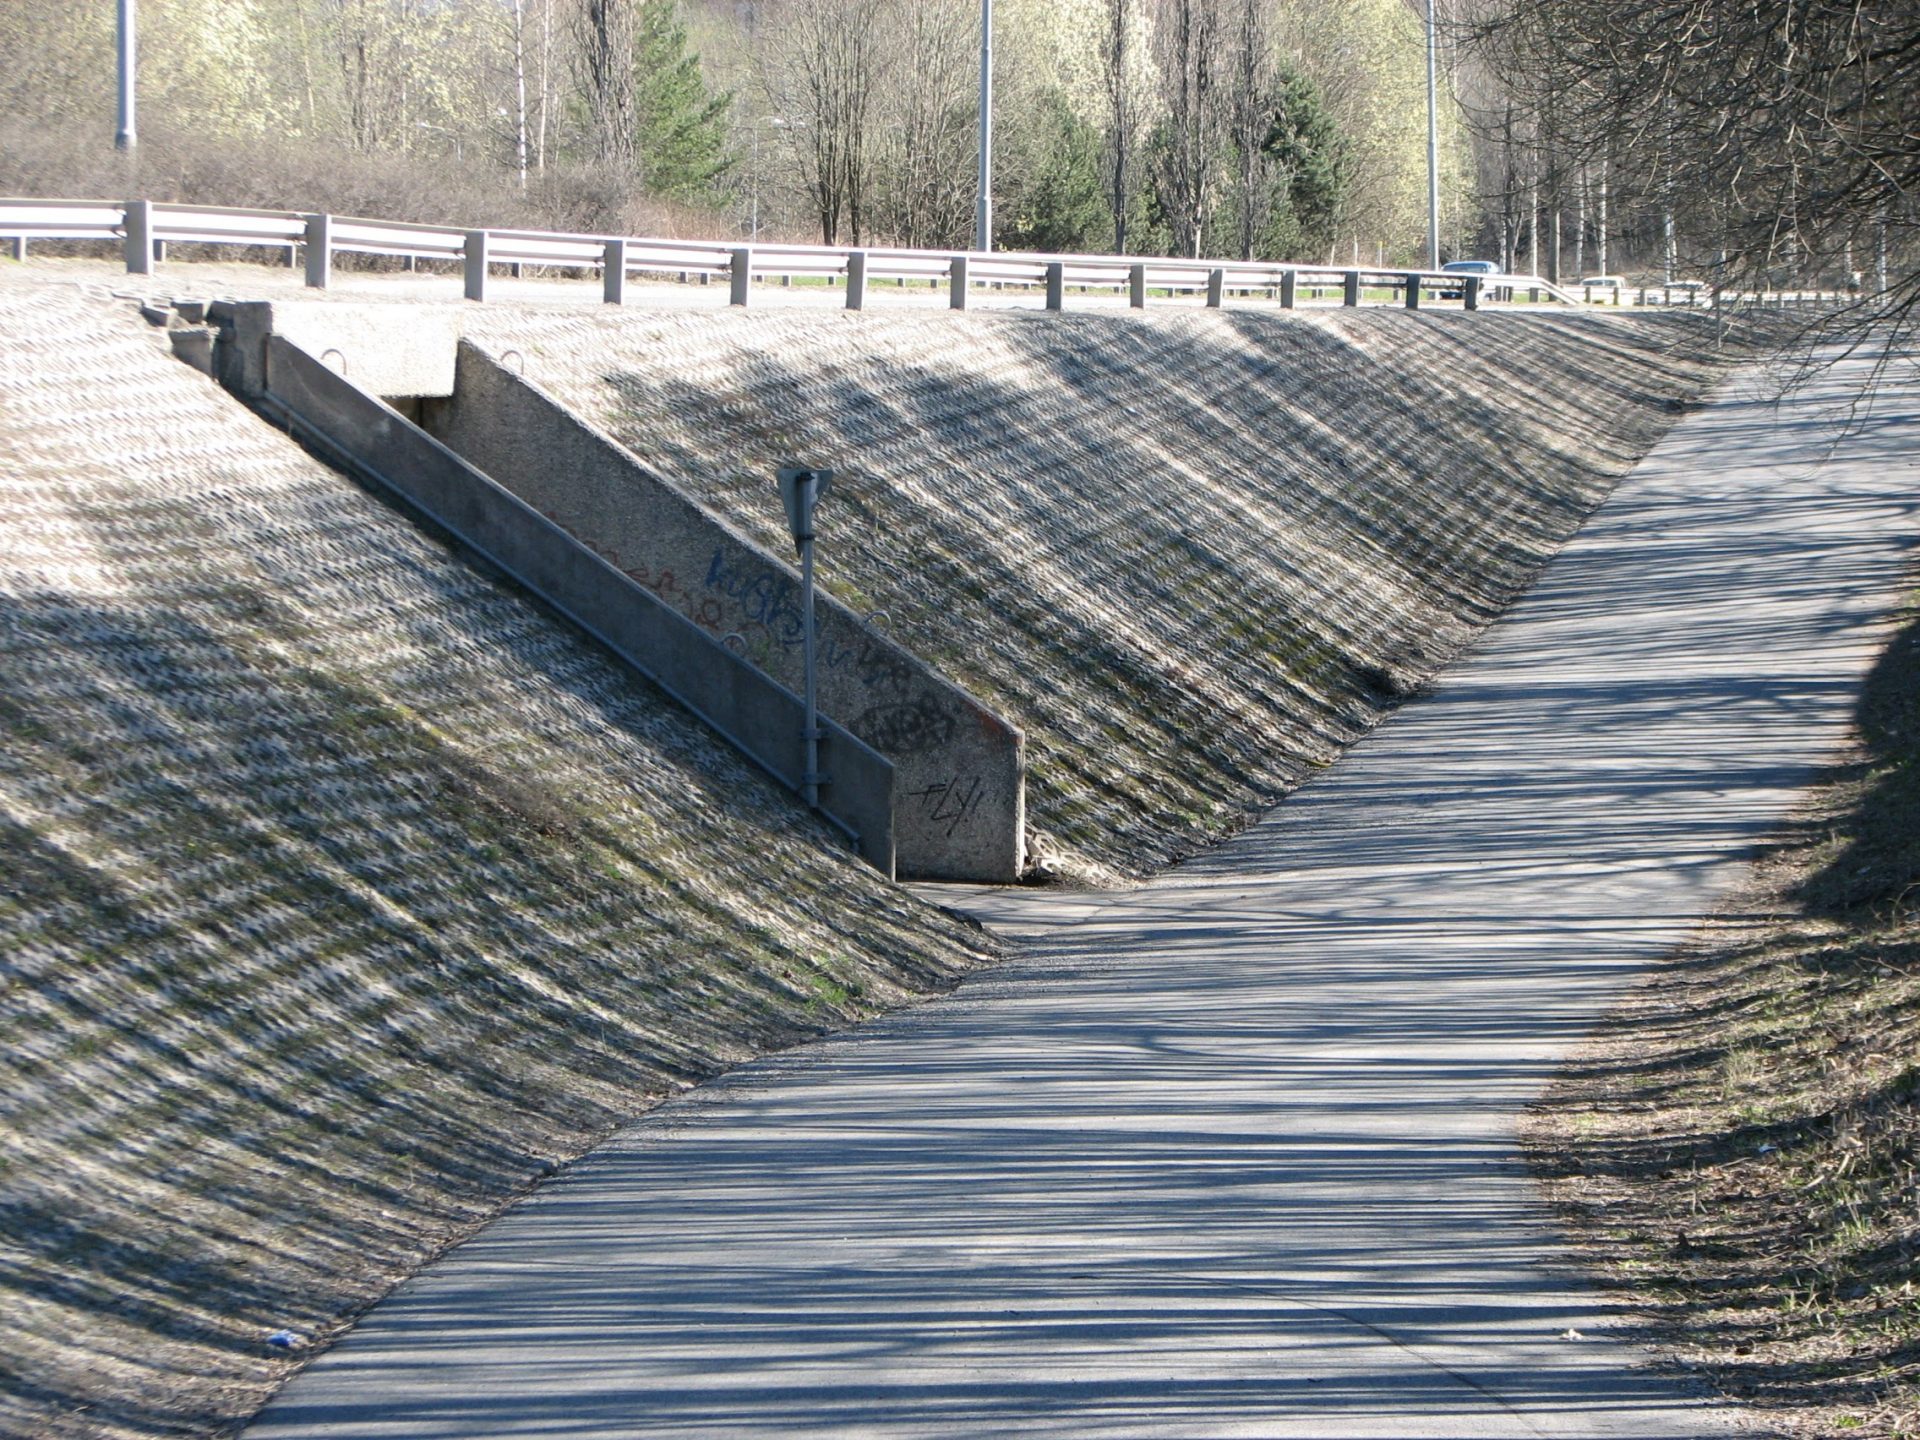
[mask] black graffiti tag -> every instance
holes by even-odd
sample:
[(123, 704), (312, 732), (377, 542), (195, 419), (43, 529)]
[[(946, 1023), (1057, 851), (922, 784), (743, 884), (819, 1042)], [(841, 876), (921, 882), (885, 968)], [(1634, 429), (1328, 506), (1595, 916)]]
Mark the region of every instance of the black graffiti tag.
[(910, 793), (908, 798), (918, 799), (920, 816), (934, 824), (946, 824), (945, 835), (951, 837), (957, 828), (978, 808), (984, 794), (984, 782), (977, 776), (957, 777)]
[(942, 710), (934, 700), (924, 696), (914, 701), (875, 705), (863, 712), (850, 727), (857, 736), (884, 754), (904, 754), (921, 753), (943, 747), (952, 741), (956, 727), (954, 717)]

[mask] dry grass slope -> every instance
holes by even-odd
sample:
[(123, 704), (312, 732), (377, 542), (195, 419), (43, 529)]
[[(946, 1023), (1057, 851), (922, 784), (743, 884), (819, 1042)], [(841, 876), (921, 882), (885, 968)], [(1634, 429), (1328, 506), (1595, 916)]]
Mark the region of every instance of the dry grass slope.
[(1745, 892), (1683, 957), (1624, 1008), (1533, 1120), (1534, 1158), (1583, 1241), (1611, 1280), (1643, 1300), (1661, 1337), (1728, 1391), (1752, 1400), (1794, 1435), (1912, 1437), (1920, 1434), (1920, 881), (1920, 611), (1913, 611), (1868, 680), (1859, 711), (1860, 755), (1831, 779)]
[(1032, 839), (1052, 869), (1093, 880), (1146, 872), (1222, 836), (1326, 763), (1457, 650), (1532, 577), (1612, 483), (1742, 347), (1720, 344), (1705, 317), (1160, 311), (1148, 314), (793, 312), (614, 315), (488, 310), (471, 333), (487, 349), (519, 352), (527, 375), (777, 551), (788, 548), (770, 473), (795, 456), (840, 471), (822, 526), (822, 579), (857, 609), (886, 611), (894, 634), (1026, 730)]
[(0, 1435), (41, 1437), (206, 1434), (249, 1416), (293, 1362), (264, 1342), (279, 1328), (324, 1338), (423, 1259), (651, 1100), (737, 1061), (950, 983), (989, 957), (982, 938), (874, 877), (680, 712), (531, 605), (290, 444), (160, 349), (130, 308), (78, 290), (0, 277), (0, 506), (0, 1220)]

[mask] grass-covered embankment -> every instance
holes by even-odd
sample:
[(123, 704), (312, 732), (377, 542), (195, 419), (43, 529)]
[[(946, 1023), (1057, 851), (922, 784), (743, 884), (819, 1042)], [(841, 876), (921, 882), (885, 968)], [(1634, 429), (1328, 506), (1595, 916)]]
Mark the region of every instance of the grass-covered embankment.
[(117, 1437), (214, 1434), (250, 1416), (295, 1362), (401, 1277), (627, 1117), (727, 1065), (941, 988), (990, 957), (983, 937), (880, 879), (690, 718), (567, 629), (271, 430), (161, 348), (124, 300), (0, 274), (0, 780), (0, 1436)]
[(1872, 672), (1858, 708), (1859, 754), (1821, 788), (1799, 823), (1703, 937), (1632, 1000), (1532, 1119), (1530, 1138), (1538, 1166), (1608, 1280), (1646, 1306), (1654, 1332), (1681, 1358), (1797, 1435), (1920, 1436), (1920, 925), (1920, 608), (1914, 608)]

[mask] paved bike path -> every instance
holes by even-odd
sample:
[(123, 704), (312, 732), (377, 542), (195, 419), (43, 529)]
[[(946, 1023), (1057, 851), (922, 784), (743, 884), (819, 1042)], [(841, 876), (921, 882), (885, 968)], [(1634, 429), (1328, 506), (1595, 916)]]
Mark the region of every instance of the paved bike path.
[(1517, 1113), (1638, 970), (1687, 934), (1842, 735), (1920, 523), (1920, 385), (1903, 384), (1848, 431), (1836, 425), (1865, 372), (1849, 361), (1775, 407), (1750, 376), (1677, 425), (1469, 658), (1265, 822), (1204, 858), (1119, 895), (991, 891), (950, 895), (1024, 939), (1022, 959), (932, 1004), (743, 1069), (660, 1108), (393, 1296), (280, 1394), (249, 1437), (845, 1436), (1678, 1437), (1726, 1433), (1728, 1417), (1607, 1333), (1607, 1304), (1568, 1272), (1514, 1148)]

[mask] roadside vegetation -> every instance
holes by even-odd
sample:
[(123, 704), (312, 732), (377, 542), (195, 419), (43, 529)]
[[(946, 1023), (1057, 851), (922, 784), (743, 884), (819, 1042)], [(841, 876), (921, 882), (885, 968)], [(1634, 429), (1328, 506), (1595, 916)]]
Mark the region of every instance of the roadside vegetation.
[[(114, 152), (114, 7), (89, 0), (7, 0), (0, 17), (0, 193), (148, 198), (374, 215), (446, 223), (543, 225), (579, 230), (971, 248), (976, 234), (979, 0), (443, 0), (174, 0), (141, 8), (139, 145), (130, 156)], [(1425, 253), (1425, 72), (1419, 17), (1400, 0), (1351, 0), (1334, 25), (1311, 0), (1000, 0), (995, 9), (994, 243), (998, 247), (1409, 263)], [(1472, 142), (1450, 68), (1442, 79), (1442, 204), (1449, 252), (1472, 247), (1480, 217)]]
[(1601, 1273), (1642, 1307), (1649, 1330), (1683, 1363), (1796, 1436), (1920, 1436), (1920, 917), (1920, 608), (1911, 608), (1868, 681), (1858, 709), (1859, 752), (1828, 780), (1733, 904), (1623, 1009), (1532, 1118), (1530, 1140), (1537, 1166)]

